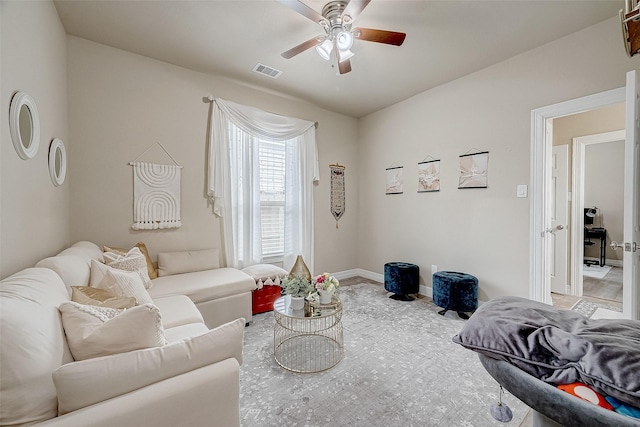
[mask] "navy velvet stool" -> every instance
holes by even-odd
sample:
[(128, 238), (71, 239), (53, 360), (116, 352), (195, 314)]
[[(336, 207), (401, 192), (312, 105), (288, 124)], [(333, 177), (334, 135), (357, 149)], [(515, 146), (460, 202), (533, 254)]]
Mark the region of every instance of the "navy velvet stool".
[(411, 301), (415, 299), (407, 294), (417, 294), (419, 291), (419, 268), (417, 265), (400, 262), (392, 262), (384, 264), (384, 286), (386, 291), (395, 293), (389, 298), (405, 301)]
[(449, 310), (456, 311), (461, 318), (466, 319), (470, 317), (465, 313), (476, 311), (478, 304), (478, 279), (471, 275), (463, 273), (447, 271), (441, 271), (433, 274), (432, 285), (433, 300), (436, 305), (444, 309), (438, 312), (443, 315)]

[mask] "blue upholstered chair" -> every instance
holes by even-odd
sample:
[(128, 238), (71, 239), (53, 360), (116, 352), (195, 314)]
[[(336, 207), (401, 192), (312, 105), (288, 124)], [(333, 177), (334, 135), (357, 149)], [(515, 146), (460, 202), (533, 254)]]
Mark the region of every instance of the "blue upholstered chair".
[(471, 275), (463, 273), (448, 271), (441, 271), (433, 274), (432, 283), (433, 300), (436, 305), (444, 309), (438, 312), (443, 315), (449, 310), (456, 311), (461, 318), (468, 319), (469, 317), (467, 313), (475, 311), (478, 306), (478, 279)]
[(385, 290), (394, 294), (390, 298), (403, 301), (411, 301), (415, 299), (408, 294), (415, 294), (419, 293), (419, 269), (418, 265), (401, 262), (392, 262), (384, 264), (384, 282)]

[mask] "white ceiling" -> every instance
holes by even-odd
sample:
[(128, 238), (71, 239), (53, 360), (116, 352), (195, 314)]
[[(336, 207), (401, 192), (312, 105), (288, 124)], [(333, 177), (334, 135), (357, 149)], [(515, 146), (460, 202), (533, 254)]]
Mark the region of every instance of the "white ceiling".
[[(288, 60), (279, 56), (282, 52), (323, 32), (320, 26), (274, 0), (128, 1), (106, 0), (56, 0), (55, 4), (67, 33), (76, 36), (205, 73), (216, 74), (304, 99), (327, 109), (355, 117), (361, 117), (426, 90), (468, 74), (617, 15), (624, 2), (617, 0), (504, 0), (499, 1), (415, 0), (372, 0), (355, 22), (355, 26), (405, 32), (407, 37), (403, 45), (399, 47), (356, 40), (353, 50), (355, 55), (351, 60), (352, 72), (340, 76), (312, 48)], [(279, 78), (273, 79), (251, 72), (258, 62), (283, 71)], [(304, 0), (306, 4), (320, 13), (325, 1)]]

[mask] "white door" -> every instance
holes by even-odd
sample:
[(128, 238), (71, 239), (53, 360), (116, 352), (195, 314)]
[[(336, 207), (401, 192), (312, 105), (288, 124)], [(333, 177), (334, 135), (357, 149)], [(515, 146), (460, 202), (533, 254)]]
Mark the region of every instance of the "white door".
[(551, 291), (556, 293), (563, 294), (570, 293), (567, 287), (568, 269), (568, 232), (567, 228), (568, 220), (568, 161), (568, 144), (553, 146), (552, 153), (552, 162), (551, 166), (552, 172), (551, 180), (550, 213), (550, 225), (551, 230), (550, 237), (551, 241), (550, 248), (552, 252), (550, 258), (550, 269)]
[(624, 213), (623, 228), (624, 242), (620, 250), (624, 250), (623, 261), (623, 314), (625, 318), (640, 319), (640, 276), (638, 272), (640, 253), (638, 246), (640, 242), (640, 211), (638, 207), (640, 186), (640, 174), (638, 170), (640, 163), (640, 147), (639, 108), (638, 104), (640, 87), (637, 74), (635, 70), (627, 73), (626, 84), (626, 110), (625, 169), (624, 200)]

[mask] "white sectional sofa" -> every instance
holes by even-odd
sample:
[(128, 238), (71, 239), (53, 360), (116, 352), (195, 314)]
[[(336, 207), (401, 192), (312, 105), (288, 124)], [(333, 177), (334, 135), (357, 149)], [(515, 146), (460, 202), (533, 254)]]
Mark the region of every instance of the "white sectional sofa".
[[(242, 363), (242, 348), (245, 323), (251, 316), (251, 290), (256, 287), (253, 279), (236, 270), (222, 268), (217, 274), (207, 275), (206, 271), (163, 276), (156, 279), (150, 289), (153, 303), (128, 309), (122, 313), (146, 312), (159, 314), (156, 327), (163, 333), (163, 345), (74, 361), (73, 343), (67, 336), (59, 308), (71, 299), (71, 286), (86, 286), (90, 281), (92, 260), (102, 260), (102, 250), (91, 242), (79, 242), (55, 256), (40, 261), (35, 268), (28, 268), (0, 281), (0, 425), (85, 426), (239, 426), (239, 367)], [(123, 334), (129, 337), (140, 331), (132, 324)], [(248, 294), (248, 306), (243, 303), (244, 293)]]

